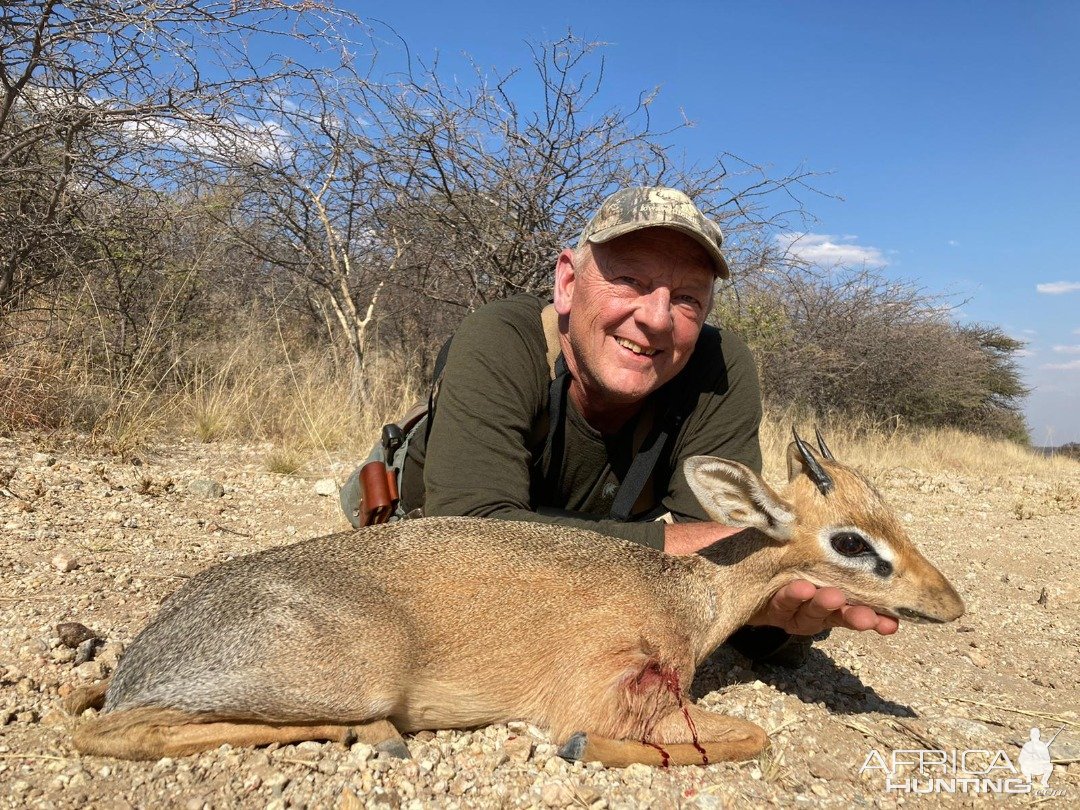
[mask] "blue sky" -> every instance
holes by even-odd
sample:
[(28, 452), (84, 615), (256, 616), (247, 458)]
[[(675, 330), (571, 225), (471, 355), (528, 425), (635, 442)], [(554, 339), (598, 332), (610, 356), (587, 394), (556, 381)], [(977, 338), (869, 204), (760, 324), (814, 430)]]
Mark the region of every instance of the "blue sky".
[(461, 53), (502, 70), (529, 62), (525, 42), (556, 38), (567, 31), (607, 43), (606, 103), (631, 104), (639, 91), (659, 85), (662, 92), (653, 109), (660, 120), (675, 121), (681, 109), (697, 125), (676, 140), (692, 158), (728, 151), (781, 173), (799, 166), (827, 173), (814, 185), (844, 199), (807, 198), (808, 208), (818, 218), (804, 244), (822, 255), (882, 263), (886, 273), (953, 296), (961, 318), (999, 324), (1029, 344), (1022, 360), (1027, 383), (1034, 388), (1026, 411), (1035, 444), (1080, 441), (1080, 248), (1076, 245), (1080, 170), (1080, 2), (691, 2), (401, 3), (373, 9), (344, 0), (338, 5), (389, 23), (421, 57), (440, 52), (444, 68), (462, 67)]

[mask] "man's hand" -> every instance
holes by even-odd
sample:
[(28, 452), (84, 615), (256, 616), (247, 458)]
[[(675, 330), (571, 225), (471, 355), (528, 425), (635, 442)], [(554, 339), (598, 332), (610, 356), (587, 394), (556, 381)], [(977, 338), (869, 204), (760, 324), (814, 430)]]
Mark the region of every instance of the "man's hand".
[(722, 539), (744, 530), (714, 522), (688, 522), (668, 524), (665, 526), (664, 543), (664, 552), (672, 555), (683, 556), (696, 553)]
[(818, 588), (806, 580), (795, 580), (777, 591), (762, 610), (747, 623), (751, 625), (769, 625), (779, 627), (794, 635), (813, 635), (827, 628), (842, 627), (859, 631), (873, 630), (881, 635), (889, 635), (898, 631), (899, 623), (895, 618), (884, 616), (865, 606), (847, 604), (843, 592), (833, 587)]

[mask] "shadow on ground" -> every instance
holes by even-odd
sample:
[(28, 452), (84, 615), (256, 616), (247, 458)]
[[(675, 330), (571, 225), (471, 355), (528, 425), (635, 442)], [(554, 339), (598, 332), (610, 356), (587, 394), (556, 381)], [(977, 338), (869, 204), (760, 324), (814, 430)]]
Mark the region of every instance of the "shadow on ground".
[(918, 716), (910, 706), (883, 698), (871, 687), (865, 685), (857, 675), (845, 667), (837, 665), (833, 659), (817, 647), (812, 648), (806, 662), (796, 669), (760, 664), (754, 665), (742, 655), (726, 646), (721, 646), (699, 667), (690, 691), (692, 699), (698, 700), (709, 693), (737, 683), (747, 683), (760, 680), (809, 704), (818, 703), (834, 714), (856, 714), (879, 713), (905, 718), (914, 718)]

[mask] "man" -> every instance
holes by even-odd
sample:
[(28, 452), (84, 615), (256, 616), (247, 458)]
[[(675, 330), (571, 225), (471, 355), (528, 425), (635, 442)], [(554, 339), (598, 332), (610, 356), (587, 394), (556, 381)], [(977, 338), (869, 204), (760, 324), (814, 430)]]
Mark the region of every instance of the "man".
[[(401, 478), (403, 509), (422, 508), (424, 515), (469, 515), (576, 525), (678, 554), (692, 554), (739, 530), (708, 522), (682, 475), (682, 460), (695, 454), (717, 455), (761, 469), (758, 433), (762, 407), (754, 364), (746, 345), (734, 334), (704, 325), (712, 306), (715, 279), (729, 277), (720, 228), (701, 213), (684, 193), (668, 188), (630, 188), (608, 197), (583, 231), (577, 249), (563, 249), (555, 266), (554, 304), (546, 313), (541, 300), (524, 295), (493, 303), (467, 316), (453, 338), (430, 428), (410, 443)], [(833, 626), (893, 633), (897, 623), (864, 607), (846, 605), (840, 591), (799, 581), (782, 588), (750, 624), (779, 629), (740, 631), (734, 645), (755, 658), (796, 665), (805, 658), (810, 636)], [(634, 459), (653, 450), (652, 470), (634, 472)]]

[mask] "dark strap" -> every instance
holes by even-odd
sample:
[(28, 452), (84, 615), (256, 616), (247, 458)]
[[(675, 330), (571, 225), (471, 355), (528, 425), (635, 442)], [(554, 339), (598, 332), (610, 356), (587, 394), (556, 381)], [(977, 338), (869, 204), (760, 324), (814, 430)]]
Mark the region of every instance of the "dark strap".
[(432, 378), (432, 383), (429, 390), (427, 417), (425, 428), (425, 446), (430, 437), (437, 396), (442, 374), (446, 364), (452, 340), (452, 336), (445, 341), (436, 358)]
[(564, 356), (561, 351), (555, 363), (555, 375), (549, 385), (548, 400), (548, 432), (543, 456), (548, 458), (549, 462), (545, 477), (545, 488), (548, 493), (555, 493), (561, 477), (564, 445), (566, 397), (571, 379)]
[(636, 502), (651, 476), (670, 437), (678, 432), (684, 417), (683, 412), (673, 403), (667, 410), (662, 419), (658, 420), (651, 433), (635, 456), (627, 472), (613, 501), (609, 514), (610, 519), (623, 522), (629, 520)]

